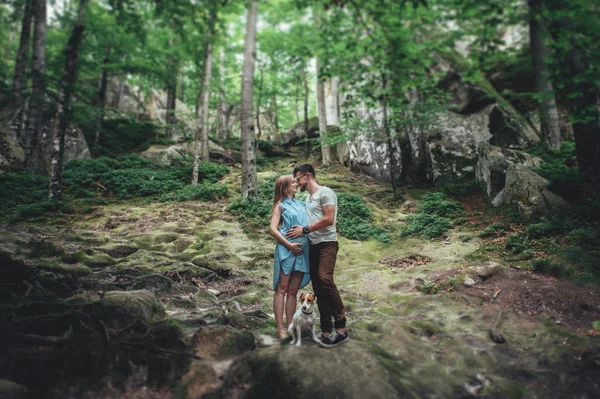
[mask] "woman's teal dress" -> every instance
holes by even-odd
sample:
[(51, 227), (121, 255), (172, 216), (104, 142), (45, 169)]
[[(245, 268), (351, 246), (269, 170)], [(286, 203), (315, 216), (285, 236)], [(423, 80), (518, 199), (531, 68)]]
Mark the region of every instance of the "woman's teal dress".
[[(302, 243), (303, 253), (297, 257), (283, 245), (277, 242), (275, 250), (275, 254), (273, 276), (273, 289), (276, 290), (281, 270), (286, 276), (295, 271), (305, 272), (300, 288), (305, 287), (310, 281), (309, 258), (309, 240), (307, 236), (303, 236), (293, 239), (289, 239), (290, 242), (297, 242)], [(282, 220), (280, 231), (285, 238), (285, 233), (294, 226), (298, 225), (303, 226), (307, 226), (306, 206), (304, 202), (295, 199), (285, 198), (280, 203), (282, 214), (281, 218)]]

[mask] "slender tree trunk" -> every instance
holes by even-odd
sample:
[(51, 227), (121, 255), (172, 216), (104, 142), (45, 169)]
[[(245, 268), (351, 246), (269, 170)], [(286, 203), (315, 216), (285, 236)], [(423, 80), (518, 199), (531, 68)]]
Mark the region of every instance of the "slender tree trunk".
[(202, 93), (200, 103), (200, 113), (199, 126), (201, 134), (201, 159), (204, 163), (209, 161), (209, 154), (208, 147), (209, 141), (208, 137), (209, 123), (208, 118), (210, 90), (210, 85), (212, 77), (212, 63), (213, 47), (212, 42), (208, 42), (206, 47), (203, 74)]
[(277, 101), (277, 97), (275, 94), (272, 98), (272, 106), (273, 118), (273, 122), (275, 129), (276, 132), (279, 132), (278, 119), (278, 112)]
[(535, 78), (536, 90), (540, 97), (538, 106), (541, 123), (541, 128), (543, 140), (547, 144), (549, 148), (556, 149), (560, 148), (560, 130), (558, 113), (554, 93), (553, 86), (549, 78), (549, 74), (546, 62), (548, 51), (546, 44), (547, 30), (541, 16), (544, 5), (542, 0), (528, 0), (530, 11), (529, 23), (530, 43), (530, 50), (532, 55), (532, 59)]
[(32, 0), (26, 0), (23, 12), (22, 26), (20, 36), (19, 47), (15, 63), (15, 67), (12, 90), (16, 95), (20, 95), (24, 85), (26, 65), (29, 49), (31, 33), (32, 11)]
[(331, 164), (331, 157), (330, 148), (327, 142), (327, 123), (325, 103), (324, 84), (318, 77), (320, 69), (320, 64), (318, 56), (316, 61), (317, 81), (317, 102), (319, 125), (319, 129), (321, 138), (322, 158), (322, 163), (324, 167), (329, 167)]
[(178, 97), (180, 101), (185, 102), (185, 89), (184, 80), (183, 67), (179, 66), (178, 78), (179, 84), (179, 92)]
[(219, 54), (219, 93), (217, 109), (217, 116), (218, 124), (217, 133), (220, 139), (224, 140), (227, 139), (228, 134), (227, 133), (226, 112), (225, 93), (225, 73), (224, 54), (224, 50), (225, 49), (221, 48)]
[(25, 168), (31, 171), (38, 172), (42, 169), (40, 141), (41, 140), (44, 121), (44, 117), (43, 110), (45, 102), (46, 72), (46, 57), (45, 53), (46, 41), (46, 0), (32, 0), (32, 8), (34, 19), (33, 54), (32, 57), (32, 95), (29, 103), (25, 136)]
[(242, 168), (242, 182), (241, 193), (243, 198), (252, 197), (256, 197), (258, 193), (255, 152), (253, 146), (254, 141), (253, 110), (253, 81), (255, 65), (256, 51), (256, 32), (257, 6), (257, 0), (249, 0), (248, 8), (245, 41), (244, 60), (242, 78), (241, 107), (241, 136)]
[(198, 184), (198, 166), (200, 158), (204, 162), (209, 162), (208, 139), (208, 112), (210, 88), (210, 84), (212, 72), (212, 39), (207, 39), (205, 46), (203, 70), (202, 86), (197, 108), (198, 114), (194, 156), (194, 164), (193, 169), (192, 184)]
[(304, 112), (304, 135), (306, 140), (305, 143), (305, 155), (308, 159), (310, 153), (309, 132), (308, 106), (308, 99), (309, 91), (308, 80), (305, 68), (303, 64), (302, 71), (302, 75), (304, 90), (303, 106)]
[[(169, 64), (167, 67), (168, 73), (166, 85), (167, 87), (166, 114), (166, 127), (165, 131), (167, 139), (168, 138), (174, 139), (175, 134), (176, 116), (175, 118), (177, 89), (177, 79), (179, 71), (178, 60), (174, 57), (169, 57)], [(171, 48), (174, 44), (172, 37), (169, 41)]]
[(67, 127), (70, 101), (76, 79), (78, 52), (79, 46), (82, 40), (85, 27), (84, 22), (87, 0), (80, 0), (78, 11), (77, 21), (73, 29), (66, 48), (66, 62), (63, 74), (58, 103), (57, 110), (52, 127), (52, 145), (50, 171), (50, 176), (49, 197), (52, 199), (59, 199), (62, 194), (62, 169), (65, 133)]
[(299, 112), (299, 93), (300, 79), (297, 79), (295, 86), (295, 103), (296, 123), (297, 125), (300, 121)]
[(263, 68), (259, 67), (259, 74), (260, 78), (258, 86), (258, 96), (256, 106), (256, 123), (257, 133), (256, 138), (255, 151), (258, 151), (259, 147), (259, 141), (261, 137), (262, 133), (260, 122), (261, 109), (262, 93), (264, 77), (264, 72)]
[[(322, 163), (324, 167), (329, 167), (331, 164), (331, 153), (329, 145), (327, 143), (327, 124), (325, 103), (324, 84), (321, 76), (320, 75), (320, 67), (321, 61), (318, 56), (316, 59), (317, 93), (317, 105), (319, 124), (319, 128), (321, 140), (322, 156)], [(316, 7), (313, 9), (314, 13), (314, 18), (318, 30), (321, 24), (319, 11)]]
[[(585, 198), (600, 202), (600, 120), (597, 106), (598, 102), (598, 89), (595, 85), (583, 80), (572, 79), (569, 89), (569, 93), (580, 93), (581, 95), (570, 97), (570, 105), (571, 113), (574, 117), (573, 128), (575, 138), (578, 167)], [(570, 71), (572, 76), (583, 76), (589, 69), (584, 63), (581, 48), (573, 47), (568, 56)]]
[(380, 105), (383, 112), (383, 116), (382, 131), (386, 139), (388, 149), (388, 153), (390, 162), (390, 179), (393, 192), (394, 196), (397, 196), (398, 192), (397, 183), (398, 179), (397, 172), (397, 161), (395, 155), (393, 144), (392, 136), (389, 128), (388, 119), (387, 95), (386, 91), (387, 87), (387, 79), (385, 75), (386, 74), (382, 74), (382, 85), (383, 93), (380, 97)]
[(98, 114), (96, 122), (94, 138), (94, 148), (98, 148), (100, 139), (100, 135), (103, 127), (103, 121), (105, 113), (106, 97), (106, 93), (108, 85), (108, 71), (107, 66), (110, 60), (110, 54), (113, 47), (109, 47), (106, 52), (103, 62), (103, 67), (100, 79), (98, 91), (96, 100), (94, 104), (98, 111)]

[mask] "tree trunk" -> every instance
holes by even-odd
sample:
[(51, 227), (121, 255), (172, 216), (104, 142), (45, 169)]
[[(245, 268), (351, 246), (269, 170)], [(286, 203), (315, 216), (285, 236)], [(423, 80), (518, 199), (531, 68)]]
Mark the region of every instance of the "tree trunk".
[(273, 122), (275, 129), (276, 132), (279, 132), (278, 121), (278, 114), (277, 101), (277, 97), (275, 94), (272, 98), (272, 106), (273, 118)]
[(218, 124), (217, 133), (220, 139), (226, 140), (228, 135), (227, 132), (226, 114), (225, 91), (225, 73), (224, 54), (224, 50), (225, 49), (221, 48), (219, 54), (219, 95), (217, 109), (217, 118)]
[(107, 89), (108, 85), (108, 73), (107, 66), (110, 60), (110, 54), (113, 47), (109, 47), (106, 52), (103, 62), (103, 67), (100, 80), (97, 96), (94, 106), (97, 108), (98, 112), (96, 123), (94, 139), (94, 148), (97, 148), (99, 145), (100, 136), (103, 126), (103, 119), (105, 114), (106, 94)]
[(17, 53), (12, 90), (16, 95), (20, 95), (24, 85), (26, 64), (28, 57), (31, 33), (32, 11), (32, 0), (26, 0), (23, 12), (22, 26), (20, 35), (19, 48)]
[(200, 110), (200, 117), (198, 123), (201, 135), (201, 159), (204, 163), (209, 161), (208, 141), (208, 129), (209, 123), (208, 118), (210, 90), (210, 85), (212, 77), (212, 63), (213, 45), (210, 41), (206, 46), (203, 73), (203, 78), (202, 91), (199, 108)]
[(46, 57), (45, 53), (46, 41), (46, 0), (32, 0), (32, 11), (34, 19), (33, 53), (32, 56), (32, 93), (28, 108), (27, 123), (25, 134), (25, 166), (27, 170), (35, 172), (40, 172), (42, 168), (40, 141), (42, 134), (44, 119), (43, 109), (45, 102), (46, 72)]
[[(584, 80), (578, 81), (574, 78), (569, 86), (569, 93), (582, 93), (569, 99), (572, 117), (574, 117), (573, 128), (575, 138), (578, 167), (584, 194), (584, 198), (600, 202), (600, 120), (597, 107), (598, 95), (597, 87), (589, 82)], [(571, 76), (583, 76), (589, 70), (582, 60), (582, 50), (576, 46), (569, 52), (568, 58)]]
[(308, 81), (305, 68), (303, 64), (302, 71), (302, 75), (304, 90), (303, 108), (304, 112), (304, 126), (305, 148), (305, 155), (308, 159), (310, 153), (309, 132), (308, 106), (308, 98), (309, 92)]
[[(317, 94), (317, 105), (319, 125), (320, 137), (322, 153), (322, 165), (328, 168), (331, 164), (331, 154), (329, 145), (327, 142), (327, 125), (325, 101), (324, 88), (324, 84), (320, 75), (320, 61), (319, 57), (316, 57)], [(319, 30), (320, 27), (320, 17), (318, 8), (313, 8), (316, 26)]]
[(560, 133), (559, 120), (554, 93), (553, 86), (549, 78), (549, 74), (546, 62), (548, 51), (546, 44), (547, 30), (541, 16), (543, 8), (543, 0), (528, 0), (528, 4), (530, 9), (529, 26), (530, 40), (530, 50), (532, 55), (532, 59), (535, 78), (536, 90), (540, 98), (538, 106), (541, 124), (541, 131), (544, 142), (552, 149), (556, 149), (560, 148)]
[(257, 0), (249, 0), (248, 7), (245, 41), (244, 60), (242, 76), (241, 109), (241, 136), (242, 168), (242, 182), (241, 193), (243, 198), (252, 197), (256, 197), (258, 193), (255, 152), (253, 146), (254, 141), (253, 110), (253, 81), (255, 65), (256, 49), (256, 30), (257, 8)]
[(260, 122), (261, 109), (262, 93), (264, 77), (264, 69), (259, 67), (259, 74), (260, 78), (258, 86), (258, 95), (256, 107), (256, 126), (257, 130), (255, 150), (257, 151), (259, 147), (259, 141), (261, 137), (262, 133)]
[[(177, 89), (177, 80), (179, 71), (178, 60), (174, 57), (169, 57), (169, 65), (167, 66), (168, 72), (167, 80), (166, 84), (167, 88), (166, 113), (166, 118), (165, 116), (166, 126), (165, 132), (167, 138), (175, 139), (175, 134), (176, 116), (175, 118)], [(169, 39), (169, 45), (172, 46), (174, 45), (173, 39)]]
[(317, 83), (317, 105), (318, 111), (319, 129), (321, 138), (322, 158), (322, 163), (324, 167), (329, 167), (331, 164), (331, 159), (330, 148), (327, 142), (327, 124), (325, 102), (324, 88), (324, 84), (319, 78), (320, 64), (318, 56), (316, 61)]
[(52, 127), (52, 145), (50, 171), (50, 178), (49, 197), (52, 199), (59, 199), (62, 194), (62, 169), (65, 133), (68, 122), (69, 105), (74, 86), (76, 79), (78, 52), (79, 45), (81, 44), (85, 27), (84, 22), (87, 0), (80, 0), (78, 11), (77, 21), (73, 29), (66, 48), (66, 62), (63, 74), (58, 103), (57, 110)]
[(390, 162), (390, 179), (394, 197), (396, 197), (398, 193), (397, 183), (398, 179), (397, 172), (397, 162), (394, 151), (392, 136), (389, 128), (388, 121), (388, 110), (386, 96), (387, 80), (385, 74), (382, 74), (382, 85), (383, 93), (380, 97), (380, 105), (382, 109), (383, 113), (382, 131), (386, 139), (388, 150), (388, 154)]

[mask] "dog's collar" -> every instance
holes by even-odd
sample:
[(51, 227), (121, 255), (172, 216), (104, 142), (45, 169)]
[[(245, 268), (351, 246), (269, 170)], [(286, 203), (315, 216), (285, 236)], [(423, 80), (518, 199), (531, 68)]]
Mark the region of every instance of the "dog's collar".
[(301, 312), (307, 315), (311, 315), (313, 312), (312, 310), (310, 313), (305, 312), (304, 309), (300, 309), (303, 311)]

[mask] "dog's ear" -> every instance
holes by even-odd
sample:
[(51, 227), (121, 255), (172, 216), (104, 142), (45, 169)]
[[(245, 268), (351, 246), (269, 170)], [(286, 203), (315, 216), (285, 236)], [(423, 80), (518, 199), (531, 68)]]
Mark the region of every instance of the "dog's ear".
[(299, 302), (303, 302), (307, 294), (305, 293), (303, 293), (300, 295)]

